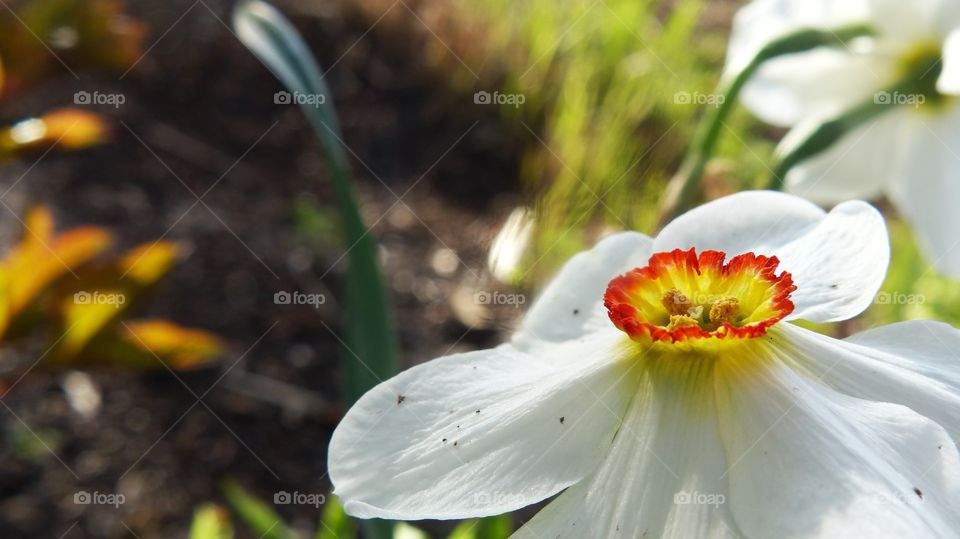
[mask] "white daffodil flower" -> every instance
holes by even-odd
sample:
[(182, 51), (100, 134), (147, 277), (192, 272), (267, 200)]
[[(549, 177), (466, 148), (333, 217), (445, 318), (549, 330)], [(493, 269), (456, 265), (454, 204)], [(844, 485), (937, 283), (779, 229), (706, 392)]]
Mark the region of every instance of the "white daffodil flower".
[(509, 345), (443, 357), (407, 370), (367, 392), (347, 414), (334, 433), (328, 453), (330, 477), (349, 514), (362, 518), (409, 519), (457, 519), (509, 512), (559, 495), (515, 534), (522, 538), (590, 537), (901, 538), (955, 537), (960, 527), (960, 358), (960, 331), (940, 323), (910, 322), (875, 329), (840, 341), (788, 323), (795, 318), (827, 323), (852, 318), (872, 303), (884, 277), (890, 255), (883, 217), (865, 202), (845, 202), (827, 213), (808, 201), (783, 193), (754, 191), (721, 198), (677, 218), (654, 239), (631, 231), (610, 236), (568, 262), (531, 308)]
[[(742, 102), (760, 118), (775, 125), (795, 127), (780, 149), (785, 153), (816, 126), (864, 102), (890, 106), (890, 110), (850, 132), (828, 150), (793, 167), (785, 179), (789, 191), (820, 203), (831, 204), (850, 199), (872, 199), (884, 193), (916, 228), (919, 241), (939, 270), (960, 276), (960, 210), (960, 109), (956, 95), (960, 94), (960, 2), (953, 0), (755, 0), (741, 9), (735, 19), (728, 52), (727, 77), (737, 73), (770, 40), (804, 28), (833, 29), (862, 22), (873, 27), (876, 36), (858, 39), (844, 47), (825, 47), (768, 61), (742, 92)], [(911, 73), (921, 73), (914, 94), (885, 90)]]

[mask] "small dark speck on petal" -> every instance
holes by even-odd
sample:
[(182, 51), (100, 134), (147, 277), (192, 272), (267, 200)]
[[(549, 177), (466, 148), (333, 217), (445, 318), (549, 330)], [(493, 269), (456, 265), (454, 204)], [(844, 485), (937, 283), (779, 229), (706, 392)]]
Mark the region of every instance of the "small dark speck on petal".
[(559, 418), (559, 422), (562, 424), (564, 423), (565, 419), (565, 417), (563, 416)]
[(407, 396), (402, 395), (398, 395), (397, 400), (397, 405), (399, 405), (403, 403), (405, 401), (406, 397)]
[(941, 444), (939, 445), (938, 446), (938, 450), (942, 450), (943, 445)]
[(578, 315), (579, 313), (579, 309), (574, 309), (573, 311), (573, 315)]
[(839, 285), (837, 284), (833, 284), (829, 287), (832, 289), (838, 289), (839, 287)]
[(446, 442), (447, 440), (447, 438), (443, 438), (442, 441), (442, 442)]
[(479, 408), (478, 410), (475, 411), (476, 414), (479, 414), (480, 412)]
[(919, 488), (915, 487), (914, 486), (913, 490), (916, 495), (922, 500), (923, 498), (923, 493)]
[(456, 440), (453, 444), (454, 446), (458, 446), (458, 442)]

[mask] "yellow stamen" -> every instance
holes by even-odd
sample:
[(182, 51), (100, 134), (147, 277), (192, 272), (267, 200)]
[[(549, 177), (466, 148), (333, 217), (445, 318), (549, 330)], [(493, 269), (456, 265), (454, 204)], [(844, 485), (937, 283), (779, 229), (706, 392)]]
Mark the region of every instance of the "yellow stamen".
[(672, 315), (667, 327), (668, 331), (672, 331), (676, 329), (684, 327), (699, 326), (699, 322), (695, 319), (689, 316), (680, 314), (681, 315)]
[(666, 310), (671, 316), (671, 321), (673, 316), (686, 316), (691, 306), (691, 300), (681, 292), (675, 288), (671, 288), (662, 294), (661, 298), (661, 302)]
[(740, 308), (740, 303), (738, 299), (734, 297), (728, 297), (717, 300), (711, 307), (709, 313), (710, 321), (719, 325), (724, 322), (734, 323), (739, 314)]

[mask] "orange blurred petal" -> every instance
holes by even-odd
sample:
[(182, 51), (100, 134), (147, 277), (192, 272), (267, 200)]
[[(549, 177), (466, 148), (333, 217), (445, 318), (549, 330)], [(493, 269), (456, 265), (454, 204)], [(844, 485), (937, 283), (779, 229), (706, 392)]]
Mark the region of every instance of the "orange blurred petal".
[(167, 273), (176, 261), (180, 253), (180, 249), (175, 243), (166, 241), (159, 241), (137, 246), (124, 254), (117, 264), (122, 274), (131, 279), (141, 286), (147, 286), (154, 283)]
[(142, 320), (124, 323), (125, 340), (143, 350), (154, 354), (170, 367), (178, 370), (196, 368), (214, 359), (222, 353), (224, 348), (223, 342), (215, 335), (206, 331), (183, 327), (164, 320)]
[(103, 116), (92, 112), (69, 108), (55, 110), (39, 117), (26, 119), (0, 131), (0, 149), (3, 155), (15, 155), (43, 150), (55, 145), (59, 148), (67, 150), (78, 150), (102, 143), (108, 139), (110, 133), (109, 124)]
[(114, 240), (106, 229), (95, 227), (76, 228), (54, 237), (53, 219), (48, 209), (39, 207), (32, 210), (25, 219), (24, 237), (2, 263), (4, 270), (4, 284), (7, 288), (8, 312), (11, 318), (18, 314), (47, 287), (64, 274), (75, 272), (78, 267), (86, 263), (106, 250)]

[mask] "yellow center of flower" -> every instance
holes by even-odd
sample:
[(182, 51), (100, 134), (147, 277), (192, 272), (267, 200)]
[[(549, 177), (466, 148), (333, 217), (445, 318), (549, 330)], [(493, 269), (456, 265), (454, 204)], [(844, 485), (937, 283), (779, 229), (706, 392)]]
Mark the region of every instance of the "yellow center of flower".
[(898, 58), (897, 80), (911, 81), (905, 89), (908, 93), (890, 97), (893, 104), (905, 104), (912, 105), (918, 110), (934, 111), (942, 108), (952, 102), (953, 97), (942, 94), (937, 91), (937, 83), (942, 71), (942, 44), (938, 41), (926, 41), (920, 42), (909, 48)]
[(647, 266), (635, 269), (615, 278), (609, 284), (603, 299), (611, 321), (634, 341), (670, 343), (706, 343), (734, 339), (751, 339), (764, 335), (768, 328), (792, 312), (794, 308), (789, 295), (796, 289), (788, 272), (775, 273), (779, 264), (778, 258), (746, 253), (725, 262), (725, 252), (706, 250), (697, 255), (695, 248), (686, 251), (678, 249), (671, 252), (653, 254)]

